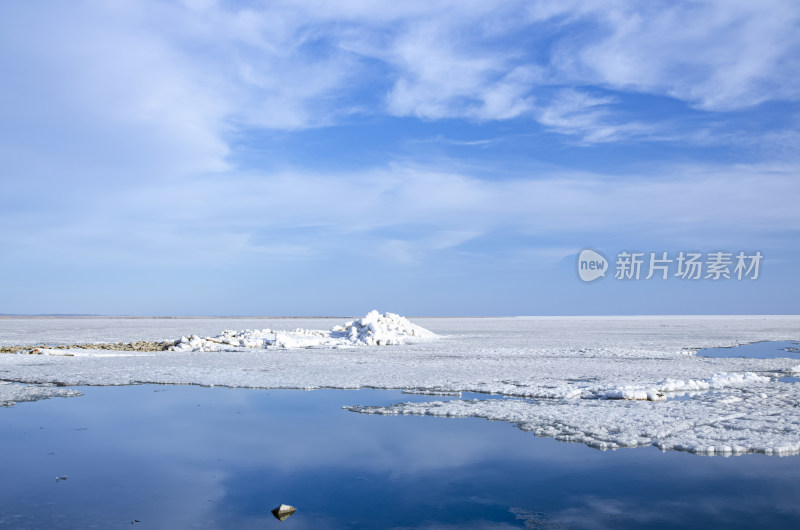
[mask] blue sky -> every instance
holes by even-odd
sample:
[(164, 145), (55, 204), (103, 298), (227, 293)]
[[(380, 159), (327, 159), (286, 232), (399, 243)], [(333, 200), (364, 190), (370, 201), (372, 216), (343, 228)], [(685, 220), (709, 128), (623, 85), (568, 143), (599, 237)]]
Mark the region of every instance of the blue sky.
[[(497, 1), (133, 1), (49, 1), (0, 3), (0, 246), (0, 313), (68, 313), (166, 315), (359, 315), (373, 308), (410, 315), (737, 314), (798, 313), (800, 249), (800, 89), (800, 4), (792, 0), (659, 2)], [(613, 265), (618, 252), (761, 252), (764, 256), (758, 280), (615, 280), (611, 274), (590, 284), (578, 279), (575, 256), (584, 248), (599, 250)]]

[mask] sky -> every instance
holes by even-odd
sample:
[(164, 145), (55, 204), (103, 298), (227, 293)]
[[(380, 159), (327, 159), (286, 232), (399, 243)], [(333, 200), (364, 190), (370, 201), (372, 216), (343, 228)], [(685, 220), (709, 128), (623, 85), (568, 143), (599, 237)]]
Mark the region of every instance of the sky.
[[(416, 316), (703, 314), (799, 314), (800, 282), (800, 4), (793, 0), (625, 1), (398, 1), (14, 0), (0, 3), (0, 314), (212, 315), (362, 315), (372, 309)], [(606, 258), (606, 276), (583, 282), (577, 256), (587, 248)], [(680, 277), (678, 256), (700, 253), (701, 277)], [(734, 270), (740, 253), (747, 259), (760, 253), (759, 269), (738, 279)], [(730, 278), (707, 276), (714, 253), (723, 252)], [(624, 275), (623, 254), (641, 254), (641, 277)], [(652, 257), (670, 259), (666, 273), (646, 278)]]

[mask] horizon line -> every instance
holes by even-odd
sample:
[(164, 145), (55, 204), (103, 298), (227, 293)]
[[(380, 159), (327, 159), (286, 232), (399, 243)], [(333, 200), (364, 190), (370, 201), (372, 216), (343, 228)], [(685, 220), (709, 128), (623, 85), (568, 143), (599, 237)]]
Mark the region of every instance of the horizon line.
[[(53, 313), (30, 314), (0, 313), (0, 319), (25, 318), (55, 319), (60, 318), (85, 319), (94, 318), (123, 319), (326, 319), (349, 318), (360, 318), (364, 315), (317, 315), (313, 316), (293, 315), (286, 316), (264, 315), (125, 315)], [(753, 314), (711, 313), (688, 313), (684, 314), (666, 313), (649, 313), (645, 314), (553, 314), (487, 315), (400, 315), (409, 318), (565, 318), (570, 317), (579, 318), (596, 317), (611, 318), (634, 317), (773, 317), (800, 317), (800, 314), (785, 313)]]

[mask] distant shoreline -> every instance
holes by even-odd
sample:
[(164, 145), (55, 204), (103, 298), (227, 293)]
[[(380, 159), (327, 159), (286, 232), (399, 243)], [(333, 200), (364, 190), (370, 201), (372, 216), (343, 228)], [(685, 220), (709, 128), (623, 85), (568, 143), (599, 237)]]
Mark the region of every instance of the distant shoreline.
[[(21, 319), (136, 319), (144, 320), (193, 319), (249, 319), (280, 320), (303, 319), (356, 319), (362, 316), (352, 315), (338, 316), (334, 315), (328, 316), (249, 316), (245, 315), (233, 316), (198, 315), (162, 316), (79, 314), (43, 314), (39, 315), (19, 314), (0, 314), (0, 320)], [(636, 318), (640, 319), (659, 318), (684, 318), (688, 317), (709, 318), (729, 317), (734, 318), (783, 317), (800, 317), (800, 314), (643, 314), (638, 315), (491, 315), (447, 316), (403, 315), (407, 318), (420, 319), (505, 319), (509, 318), (534, 319), (592, 318), (601, 319)]]
[(178, 316), (152, 316), (130, 315), (97, 315), (83, 314), (79, 315), (61, 314), (30, 315), (22, 314), (0, 314), (0, 319), (10, 319), (14, 318), (27, 319), (89, 319), (93, 318), (114, 319), (323, 319), (360, 318), (355, 316), (224, 316), (210, 315)]

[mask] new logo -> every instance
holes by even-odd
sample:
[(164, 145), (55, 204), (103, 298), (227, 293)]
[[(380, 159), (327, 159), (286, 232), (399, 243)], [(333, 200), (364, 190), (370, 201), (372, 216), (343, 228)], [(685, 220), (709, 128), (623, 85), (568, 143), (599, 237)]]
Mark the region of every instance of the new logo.
[(608, 263), (604, 256), (592, 250), (586, 249), (581, 251), (578, 258), (578, 272), (580, 279), (586, 282), (590, 282), (605, 276), (608, 269)]

